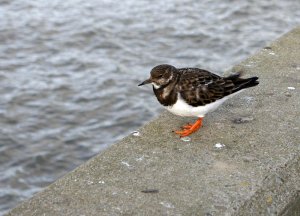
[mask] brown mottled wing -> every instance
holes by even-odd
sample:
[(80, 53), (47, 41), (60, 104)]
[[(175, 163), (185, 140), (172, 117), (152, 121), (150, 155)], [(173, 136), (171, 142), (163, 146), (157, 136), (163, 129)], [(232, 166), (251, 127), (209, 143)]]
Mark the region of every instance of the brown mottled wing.
[(227, 95), (231, 94), (235, 86), (230, 79), (223, 78), (219, 76), (208, 71), (195, 68), (189, 68), (187, 69), (182, 69), (180, 70), (182, 73), (179, 81), (177, 87), (178, 91), (183, 99), (193, 106), (199, 106), (203, 105), (208, 104), (222, 98)]

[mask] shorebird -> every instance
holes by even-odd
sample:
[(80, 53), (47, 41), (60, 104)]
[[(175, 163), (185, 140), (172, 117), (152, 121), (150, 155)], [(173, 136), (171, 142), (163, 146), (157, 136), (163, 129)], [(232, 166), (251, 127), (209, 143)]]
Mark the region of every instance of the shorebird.
[(229, 98), (240, 92), (246, 88), (253, 87), (259, 84), (258, 77), (253, 77), (244, 79), (240, 77), (242, 73), (236, 73), (226, 77), (222, 77), (203, 69), (195, 68), (177, 68), (171, 65), (163, 64), (153, 68), (150, 73), (150, 77), (138, 85), (139, 86), (147, 84), (152, 84), (154, 93), (160, 104), (164, 106), (167, 110), (176, 115), (188, 117), (198, 117), (197, 121), (193, 124), (184, 125), (181, 130), (176, 130), (175, 133), (180, 135), (180, 137), (188, 136), (198, 130), (202, 125), (202, 120), (207, 113), (213, 111)]

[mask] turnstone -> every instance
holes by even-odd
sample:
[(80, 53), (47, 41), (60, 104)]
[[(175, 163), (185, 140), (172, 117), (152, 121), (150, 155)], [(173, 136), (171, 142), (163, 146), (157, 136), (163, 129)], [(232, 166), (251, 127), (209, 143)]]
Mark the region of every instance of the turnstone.
[(227, 77), (221, 77), (206, 70), (195, 68), (176, 68), (172, 65), (162, 64), (164, 65), (159, 65), (153, 68), (150, 73), (150, 78), (138, 85), (139, 86), (151, 83), (153, 86), (153, 90), (159, 102), (168, 110), (175, 115), (191, 117), (198, 117), (197, 121), (193, 124), (188, 124), (182, 127), (182, 129), (174, 132), (182, 137), (188, 136), (198, 130), (202, 125), (202, 120), (206, 113), (213, 111), (226, 100), (244, 89), (258, 85), (258, 77), (253, 77), (244, 79), (240, 78), (241, 73), (233, 74)]

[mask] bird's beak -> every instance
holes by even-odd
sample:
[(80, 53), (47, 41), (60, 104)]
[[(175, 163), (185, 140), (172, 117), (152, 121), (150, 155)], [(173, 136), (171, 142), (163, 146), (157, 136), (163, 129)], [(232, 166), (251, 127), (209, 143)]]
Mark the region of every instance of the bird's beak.
[(146, 80), (139, 84), (138, 86), (140, 86), (151, 83), (152, 82), (150, 78)]

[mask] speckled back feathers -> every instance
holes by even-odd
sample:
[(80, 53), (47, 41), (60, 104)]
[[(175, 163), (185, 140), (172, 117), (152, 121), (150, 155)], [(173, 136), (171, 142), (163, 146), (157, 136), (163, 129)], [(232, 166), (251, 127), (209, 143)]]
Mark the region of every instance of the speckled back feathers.
[(168, 106), (176, 103), (178, 93), (189, 105), (196, 107), (205, 105), (214, 102), (238, 91), (250, 87), (258, 85), (258, 77), (254, 77), (245, 79), (241, 78), (239, 73), (226, 77), (222, 77), (205, 70), (197, 68), (183, 68), (177, 69), (170, 65), (160, 65), (153, 68), (151, 72), (151, 78), (157, 83), (157, 88), (153, 89), (156, 96), (161, 104)]

